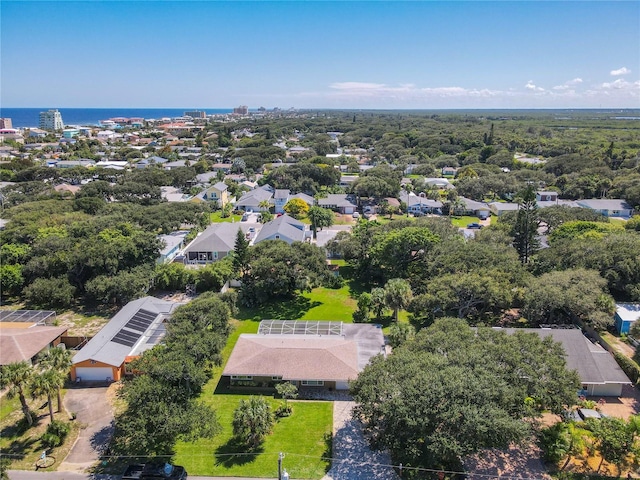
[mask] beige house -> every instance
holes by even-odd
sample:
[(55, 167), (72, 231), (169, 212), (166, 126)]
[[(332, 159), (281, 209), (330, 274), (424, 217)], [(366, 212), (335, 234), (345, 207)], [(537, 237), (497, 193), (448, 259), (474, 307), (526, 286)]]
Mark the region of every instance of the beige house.
[(195, 198), (200, 200), (212, 202), (216, 202), (219, 207), (222, 208), (229, 203), (229, 199), (228, 186), (223, 182), (218, 182), (205, 190), (199, 193)]
[(355, 324), (343, 324), (339, 322), (262, 320), (258, 334), (241, 334), (223, 371), (223, 376), (227, 377), (231, 385), (262, 387), (270, 387), (280, 382), (287, 381), (301, 388), (322, 388), (340, 390), (348, 390), (350, 381), (356, 379), (359, 373), (369, 361), (371, 357), (383, 351), (384, 341), (381, 328), (375, 325)]

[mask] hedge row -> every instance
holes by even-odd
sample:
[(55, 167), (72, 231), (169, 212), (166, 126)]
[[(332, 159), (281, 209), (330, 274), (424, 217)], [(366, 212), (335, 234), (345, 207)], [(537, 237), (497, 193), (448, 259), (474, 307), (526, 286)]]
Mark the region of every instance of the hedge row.
[(624, 355), (618, 352), (614, 352), (614, 357), (618, 364), (625, 373), (634, 384), (636, 384), (640, 378), (640, 366), (635, 362)]

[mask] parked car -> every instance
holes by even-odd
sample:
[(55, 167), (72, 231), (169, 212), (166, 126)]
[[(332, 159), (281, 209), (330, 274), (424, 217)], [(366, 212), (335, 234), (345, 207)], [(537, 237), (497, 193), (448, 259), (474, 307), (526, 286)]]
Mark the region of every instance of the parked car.
[(474, 222), (467, 225), (467, 229), (479, 229), (483, 228), (483, 225)]
[(581, 408), (577, 408), (579, 409), (565, 411), (563, 416), (567, 420), (571, 420), (575, 421), (580, 422), (584, 421), (588, 419), (599, 419), (607, 416), (593, 409)]
[(133, 464), (129, 465), (122, 476), (122, 480), (187, 480), (187, 473), (184, 467), (166, 463), (164, 464)]
[(360, 215), (359, 212), (355, 212), (352, 214), (352, 218), (357, 219), (361, 216)]

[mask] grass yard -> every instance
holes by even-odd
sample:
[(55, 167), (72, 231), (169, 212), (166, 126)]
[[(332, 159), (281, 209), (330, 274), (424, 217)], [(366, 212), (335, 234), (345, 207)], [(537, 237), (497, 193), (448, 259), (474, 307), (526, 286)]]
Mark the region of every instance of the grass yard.
[(210, 217), (211, 223), (237, 222), (241, 221), (242, 215), (233, 215), (233, 214), (226, 218), (221, 217), (222, 212), (221, 211), (217, 211), (212, 213), (211, 212)]
[[(235, 444), (232, 438), (232, 423), (233, 413), (241, 400), (249, 397), (244, 395), (205, 395), (202, 400), (215, 408), (222, 428), (222, 432), (212, 438), (189, 443), (179, 442), (176, 447), (175, 463), (184, 466), (191, 475), (264, 477), (273, 478), (277, 477), (277, 462), (279, 451), (285, 454), (284, 466), (293, 479), (320, 479), (328, 470), (330, 463), (322, 458), (328, 454), (328, 443), (332, 429), (332, 402), (290, 401), (294, 413), (289, 417), (279, 419), (275, 425), (272, 432), (257, 451), (246, 453), (246, 448)], [(282, 402), (266, 397), (274, 409)]]
[(323, 287), (316, 288), (291, 300), (274, 302), (260, 307), (251, 308), (241, 307), (237, 319), (242, 320), (282, 319), (297, 320), (330, 320), (348, 322), (352, 321), (351, 314), (355, 311), (357, 302), (351, 295), (350, 286), (346, 285), (339, 289), (331, 289)]
[[(28, 400), (31, 410), (37, 417), (34, 421), (34, 425), (30, 428), (26, 428), (26, 423), (17, 398), (9, 399), (4, 394), (0, 399), (0, 450), (3, 454), (12, 455), (13, 460), (10, 467), (22, 470), (34, 470), (35, 462), (39, 459), (40, 455), (45, 448), (40, 439), (49, 424), (48, 408), (44, 399)], [(51, 456), (55, 457), (56, 461), (53, 466), (43, 471), (54, 471), (69, 452), (79, 433), (80, 425), (76, 422), (70, 421), (71, 429), (63, 445), (48, 452)], [(55, 413), (56, 420), (69, 421), (66, 412)], [(57, 404), (54, 396), (54, 409)]]
[(473, 223), (479, 223), (479, 218), (475, 216), (455, 216), (451, 217), (452, 226), (453, 225), (460, 228), (465, 228), (468, 224)]

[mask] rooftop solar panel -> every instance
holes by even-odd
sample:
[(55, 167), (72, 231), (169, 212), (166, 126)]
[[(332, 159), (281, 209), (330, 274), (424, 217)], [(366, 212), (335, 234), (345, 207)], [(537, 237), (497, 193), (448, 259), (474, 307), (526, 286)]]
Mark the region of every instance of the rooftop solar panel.
[(120, 344), (129, 347), (133, 346), (136, 342), (135, 340), (131, 340), (123, 338), (117, 336), (112, 339), (112, 342)]
[(125, 327), (135, 331), (145, 332), (147, 329), (153, 322), (157, 316), (157, 314), (148, 311), (141, 308), (129, 321), (125, 326)]

